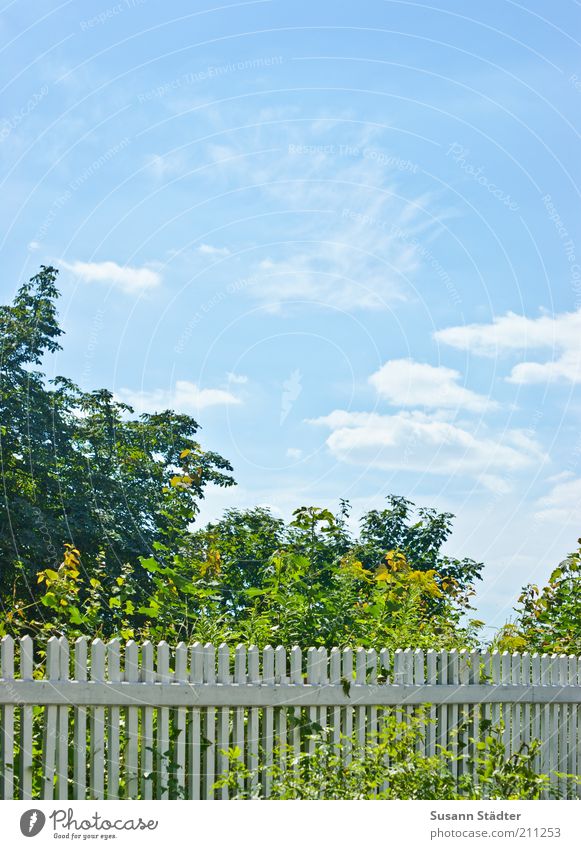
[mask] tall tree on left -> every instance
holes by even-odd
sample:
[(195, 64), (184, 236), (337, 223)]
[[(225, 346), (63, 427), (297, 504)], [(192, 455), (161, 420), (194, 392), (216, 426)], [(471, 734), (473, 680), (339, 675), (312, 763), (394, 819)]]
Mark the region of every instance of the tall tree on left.
[(59, 338), (62, 334), (56, 310), (58, 272), (54, 267), (42, 266), (39, 273), (19, 289), (12, 304), (0, 308), (0, 599), (9, 604), (15, 583), (24, 597), (35, 591), (31, 579), (40, 569), (53, 568), (62, 560), (63, 545), (68, 542), (80, 550), (85, 569), (103, 551), (109, 567), (115, 571), (125, 562), (135, 563), (139, 556), (148, 555), (160, 536), (167, 545), (175, 542), (194, 518), (208, 482), (221, 486), (233, 485), (232, 466), (219, 454), (203, 451), (195, 438), (200, 425), (191, 417), (169, 410), (134, 417), (132, 408), (116, 401), (108, 390), (84, 392), (70, 380), (61, 376), (49, 381), (41, 369), (47, 357), (60, 349)]

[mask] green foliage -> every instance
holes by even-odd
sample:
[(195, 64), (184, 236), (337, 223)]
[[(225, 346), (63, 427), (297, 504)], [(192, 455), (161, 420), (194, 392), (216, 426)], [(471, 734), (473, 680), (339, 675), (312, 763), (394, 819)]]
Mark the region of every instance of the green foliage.
[(579, 539), (580, 548), (565, 559), (552, 573), (546, 586), (541, 591), (537, 585), (531, 584), (524, 587), (520, 596), (516, 622), (508, 624), (501, 630), (496, 640), (498, 649), (512, 651), (536, 651), (542, 653), (549, 653), (581, 655), (581, 539)]
[(502, 741), (502, 726), (493, 729), (485, 728), (478, 740), (469, 738), (470, 750), (476, 754), (457, 756), (458, 779), (454, 777), (451, 768), (453, 757), (450, 752), (440, 749), (434, 756), (427, 757), (420, 753), (429, 720), (419, 711), (406, 721), (398, 722), (393, 715), (387, 718), (377, 739), (360, 745), (355, 737), (342, 736), (337, 743), (332, 740), (331, 730), (314, 725), (306, 731), (305, 739), (310, 744), (297, 754), (289, 750), (275, 751), (272, 765), (258, 769), (254, 774), (241, 762), (239, 749), (228, 750), (229, 774), (216, 782), (217, 789), (227, 785), (230, 799), (264, 798), (264, 785), (270, 783), (270, 799), (295, 800), (337, 800), (524, 799), (528, 800), (539, 799), (549, 786), (549, 777), (535, 773), (533, 764), (539, 745), (536, 741), (529, 746), (523, 744), (518, 752), (507, 759)]

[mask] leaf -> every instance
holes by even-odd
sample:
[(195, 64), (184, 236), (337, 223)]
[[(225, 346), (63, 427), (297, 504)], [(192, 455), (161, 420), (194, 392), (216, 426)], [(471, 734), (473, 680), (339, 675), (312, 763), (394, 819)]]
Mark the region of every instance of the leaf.
[(109, 598), (109, 605), (110, 609), (116, 609), (121, 607), (121, 602), (119, 598), (114, 596)]

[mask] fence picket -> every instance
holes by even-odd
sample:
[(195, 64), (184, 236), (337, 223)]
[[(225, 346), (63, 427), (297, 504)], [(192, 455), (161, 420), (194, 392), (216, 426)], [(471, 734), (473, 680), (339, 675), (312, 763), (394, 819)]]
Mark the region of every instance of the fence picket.
[[(225, 707), (221, 707), (218, 711), (217, 745), (218, 775), (221, 779), (226, 779), (228, 775), (229, 762), (227, 753), (229, 748), (230, 725), (229, 708)], [(230, 683), (230, 652), (227, 644), (220, 644), (218, 651), (218, 675), (217, 679), (218, 683), (225, 684)], [(218, 790), (218, 797), (224, 799), (228, 799), (228, 787), (225, 785)]]
[[(164, 800), (169, 798), (169, 787), (171, 752), (169, 730), (169, 710), (165, 707), (159, 707), (157, 711), (157, 739), (156, 743), (157, 753), (158, 798)], [(170, 650), (167, 641), (160, 641), (157, 646), (157, 681), (162, 684), (170, 682), (172, 677), (170, 671)]]
[[(74, 723), (73, 752), (73, 795), (75, 799), (85, 799), (87, 787), (87, 763), (86, 759), (87, 745), (87, 709), (83, 706), (75, 706), (73, 719)], [(87, 681), (88, 641), (86, 637), (80, 637), (75, 641), (73, 674), (76, 681), (80, 683)]]
[[(189, 799), (198, 800), (202, 798), (201, 780), (202, 776), (202, 729), (201, 720), (202, 716), (200, 707), (192, 707), (190, 718), (190, 739), (189, 743), (190, 757)], [(191, 650), (190, 681), (194, 686), (203, 684), (203, 666), (204, 650), (201, 642), (195, 642)]]
[[(343, 733), (345, 737), (343, 749), (343, 759), (346, 766), (351, 762), (351, 740), (353, 733), (353, 709), (350, 705), (343, 708)], [(353, 670), (353, 651), (349, 648), (344, 648), (342, 655), (342, 677), (341, 682), (344, 689), (352, 698)]]
[[(119, 799), (120, 765), (120, 709), (116, 706), (111, 706), (108, 711), (107, 737), (108, 745), (108, 752), (107, 799)], [(107, 645), (107, 657), (108, 677), (111, 682), (121, 682), (120, 653), (120, 644), (118, 640), (111, 640)]]
[[(329, 673), (330, 683), (338, 686), (341, 682), (341, 653), (339, 649), (335, 647), (331, 649), (329, 664)], [(341, 709), (337, 706), (331, 707), (332, 736), (335, 752), (339, 752), (339, 747), (341, 735)]]
[[(33, 707), (29, 705), (21, 705), (20, 751), (20, 769), (19, 774), (20, 798), (24, 800), (32, 800), (33, 758)], [(26, 636), (20, 639), (20, 677), (24, 680), (32, 680), (34, 671), (34, 646), (31, 636)]]
[[(57, 709), (57, 751), (56, 790), (57, 800), (68, 800), (68, 762), (69, 740), (68, 733), (69, 721), (69, 707), (61, 704)], [(69, 644), (64, 636), (59, 639), (60, 647), (59, 658), (60, 680), (67, 681), (70, 677), (70, 669)]]
[[(91, 711), (90, 769), (90, 795), (92, 799), (100, 800), (104, 799), (105, 746), (105, 712), (103, 707), (94, 706)], [(105, 682), (105, 645), (101, 639), (94, 639), (91, 644), (91, 681), (96, 682)]]
[[(186, 746), (187, 724), (187, 710), (183, 707), (179, 707), (175, 710), (174, 717), (175, 745), (175, 771), (173, 776), (176, 799), (186, 798), (187, 791), (186, 784)], [(185, 684), (187, 680), (187, 671), (188, 649), (186, 643), (181, 642), (176, 646), (175, 659), (175, 683)]]
[[(233, 725), (233, 746), (240, 751), (239, 759), (243, 765), (246, 763), (245, 756), (245, 712), (243, 707), (236, 707), (234, 710)], [(246, 662), (246, 649), (244, 645), (238, 645), (235, 650), (234, 669), (234, 682), (239, 685), (243, 685), (247, 683)], [(243, 779), (239, 778), (237, 784), (239, 791), (243, 791)]]
[[(558, 737), (558, 753), (557, 758), (558, 770), (561, 774), (559, 781), (559, 789), (561, 797), (566, 798), (567, 788), (568, 745), (569, 723), (569, 712), (568, 705), (564, 704), (559, 704), (556, 708), (557, 715)], [(567, 686), (568, 681), (569, 661), (567, 655), (561, 655), (558, 659), (558, 680), (559, 688)]]
[[(278, 767), (283, 772), (286, 768), (288, 752), (287, 751), (287, 711), (286, 707), (282, 707), (275, 710), (275, 739), (278, 750)], [(275, 653), (275, 680), (276, 684), (284, 684), (288, 683), (286, 664), (286, 652), (283, 646), (277, 646)]]
[[(267, 799), (270, 795), (272, 783), (272, 769), (274, 761), (273, 755), (274, 733), (274, 715), (272, 707), (263, 707), (263, 714), (262, 744), (263, 748), (263, 774), (262, 781), (264, 794)], [(263, 676), (262, 681), (263, 685), (274, 685), (275, 678), (274, 669), (274, 649), (270, 646), (266, 646), (263, 651)]]
[[(126, 710), (125, 770), (126, 780), (126, 794), (128, 799), (137, 799), (139, 787), (139, 707), (130, 705)], [(135, 641), (129, 640), (125, 648), (125, 660), (124, 671), (125, 681), (129, 683), (137, 682), (139, 678), (139, 648)], [(149, 776), (146, 780), (144, 765), (148, 763), (146, 759), (146, 749), (147, 741), (142, 747), (142, 771), (144, 778), (144, 789), (148, 782), (151, 786), (153, 779), (153, 765), (151, 767)], [(153, 658), (151, 662), (153, 667)]]
[[(251, 773), (249, 781), (249, 790), (251, 796), (255, 795), (258, 789), (259, 743), (259, 710), (256, 708), (251, 708), (248, 712), (248, 768)], [(250, 684), (260, 684), (259, 666), (259, 649), (255, 646), (250, 646), (248, 650), (248, 680)]]
[[(15, 708), (13, 704), (5, 704), (2, 709), (2, 732), (0, 741), (1, 747), (1, 769), (0, 776), (2, 787), (2, 799), (11, 800), (14, 796), (14, 742)], [(14, 678), (14, 639), (10, 636), (4, 636), (0, 644), (1, 678), (9, 682)]]
[[(45, 709), (42, 752), (42, 799), (51, 801), (54, 797), (54, 785), (56, 766), (57, 706), (48, 704)], [(47, 642), (46, 663), (46, 675), (49, 681), (58, 680), (60, 673), (60, 644), (58, 638), (52, 636)]]
[[(301, 708), (296, 706), (291, 714), (292, 723), (290, 736), (291, 741), (293, 764), (293, 772), (298, 775), (299, 765), (298, 761), (301, 751)], [(299, 647), (295, 646), (291, 649), (290, 658), (290, 674), (291, 684), (299, 686), (302, 684), (302, 652)]]

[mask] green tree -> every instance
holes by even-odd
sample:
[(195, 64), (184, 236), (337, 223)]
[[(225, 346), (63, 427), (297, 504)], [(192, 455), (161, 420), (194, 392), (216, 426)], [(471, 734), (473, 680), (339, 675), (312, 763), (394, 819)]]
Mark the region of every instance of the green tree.
[(98, 556), (105, 558), (108, 570), (118, 574), (123, 564), (150, 553), (156, 539), (172, 545), (194, 517), (208, 482), (224, 487), (233, 484), (230, 464), (217, 453), (203, 451), (196, 438), (199, 426), (193, 418), (169, 410), (134, 417), (132, 407), (117, 402), (109, 391), (82, 392), (72, 381), (60, 376), (48, 382), (41, 368), (47, 357), (59, 350), (62, 332), (57, 319), (56, 268), (42, 266), (39, 273), (19, 289), (12, 305), (0, 307), (0, 458), (2, 481), (2, 508), (0, 512), (0, 598), (13, 600), (13, 586), (26, 597), (35, 591), (30, 578), (43, 568), (55, 568), (61, 561), (65, 541), (81, 552), (81, 569), (90, 569)]

